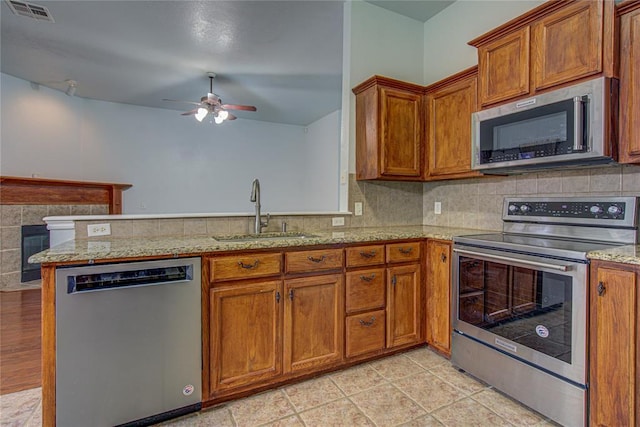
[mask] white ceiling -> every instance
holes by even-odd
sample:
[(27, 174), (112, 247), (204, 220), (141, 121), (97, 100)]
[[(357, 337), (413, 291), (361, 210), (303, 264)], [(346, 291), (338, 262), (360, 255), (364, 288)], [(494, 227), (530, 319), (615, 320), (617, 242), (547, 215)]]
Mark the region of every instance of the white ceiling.
[[(1, 72), (63, 91), (68, 87), (63, 81), (70, 79), (78, 81), (76, 96), (113, 102), (185, 111), (191, 109), (192, 105), (164, 102), (163, 98), (197, 101), (209, 91), (208, 71), (215, 72), (214, 90), (226, 103), (256, 105), (258, 112), (237, 111), (237, 117), (305, 126), (341, 107), (343, 1), (317, 1), (309, 0), (287, 1), (194, 1), (182, 0), (160, 1), (111, 1), (107, 0), (61, 1), (40, 0), (32, 3), (47, 7), (55, 23), (14, 15), (4, 0), (0, 6)], [(420, 20), (436, 13), (452, 2), (426, 1), (370, 1), (381, 6)]]

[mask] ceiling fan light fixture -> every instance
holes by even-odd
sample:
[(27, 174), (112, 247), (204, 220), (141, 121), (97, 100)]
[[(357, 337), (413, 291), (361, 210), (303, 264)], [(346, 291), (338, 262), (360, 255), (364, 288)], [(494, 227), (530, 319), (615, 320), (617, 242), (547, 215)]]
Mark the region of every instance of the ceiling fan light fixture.
[(229, 114), (226, 110), (220, 110), (217, 115), (219, 117), (223, 120), (226, 120), (228, 118)]
[(214, 120), (216, 124), (220, 124), (224, 122), (224, 117), (223, 119), (220, 115), (216, 115), (214, 118)]
[(202, 122), (205, 117), (207, 116), (208, 112), (207, 108), (199, 107), (195, 115), (196, 120), (197, 120), (200, 122)]

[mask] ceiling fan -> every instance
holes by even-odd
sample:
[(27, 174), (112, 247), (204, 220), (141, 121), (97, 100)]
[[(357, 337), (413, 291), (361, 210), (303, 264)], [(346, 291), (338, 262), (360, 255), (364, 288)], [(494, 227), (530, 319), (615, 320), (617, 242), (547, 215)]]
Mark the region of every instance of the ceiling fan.
[(209, 113), (213, 116), (215, 123), (220, 124), (226, 120), (234, 120), (238, 118), (226, 110), (234, 110), (255, 111), (257, 110), (255, 106), (231, 104), (223, 104), (221, 98), (213, 92), (213, 80), (217, 74), (210, 72), (207, 73), (210, 80), (210, 89), (207, 95), (202, 97), (200, 102), (184, 101), (169, 99), (163, 99), (163, 101), (178, 102), (187, 103), (197, 105), (194, 109), (180, 114), (186, 116), (193, 115), (200, 123)]

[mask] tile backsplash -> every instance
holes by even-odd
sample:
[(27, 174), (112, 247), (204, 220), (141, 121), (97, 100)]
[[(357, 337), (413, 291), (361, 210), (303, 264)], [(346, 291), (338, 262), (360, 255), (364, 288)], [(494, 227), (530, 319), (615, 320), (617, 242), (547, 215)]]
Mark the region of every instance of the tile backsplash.
[[(446, 181), (425, 183), (423, 195), (423, 224), (430, 225), (501, 230), (502, 203), (505, 196), (536, 196), (540, 197), (577, 196), (640, 196), (640, 166), (626, 165), (597, 168), (571, 170), (496, 177), (486, 177), (468, 180)], [(441, 202), (442, 214), (436, 216), (434, 209), (434, 202)]]

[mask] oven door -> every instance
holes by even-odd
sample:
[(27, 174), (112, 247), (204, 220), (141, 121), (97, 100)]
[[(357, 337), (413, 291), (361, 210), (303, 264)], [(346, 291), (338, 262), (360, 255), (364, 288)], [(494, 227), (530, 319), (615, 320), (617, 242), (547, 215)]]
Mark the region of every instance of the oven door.
[(579, 384), (586, 385), (586, 341), (587, 301), (586, 291), (588, 269), (586, 262), (563, 260), (485, 248), (468, 247), (456, 243), (454, 247), (453, 282), (454, 288), (452, 314), (454, 331), (527, 363)]

